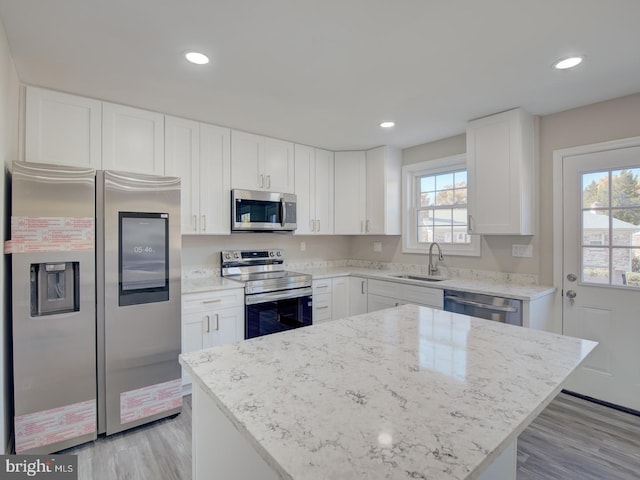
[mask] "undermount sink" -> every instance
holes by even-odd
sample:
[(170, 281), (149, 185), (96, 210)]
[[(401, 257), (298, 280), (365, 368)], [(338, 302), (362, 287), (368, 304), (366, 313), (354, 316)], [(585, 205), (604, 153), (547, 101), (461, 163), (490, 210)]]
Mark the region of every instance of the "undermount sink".
[(441, 277), (425, 276), (406, 274), (399, 274), (397, 275), (391, 275), (391, 277), (405, 279), (421, 281), (430, 282), (436, 282), (446, 280), (448, 279)]

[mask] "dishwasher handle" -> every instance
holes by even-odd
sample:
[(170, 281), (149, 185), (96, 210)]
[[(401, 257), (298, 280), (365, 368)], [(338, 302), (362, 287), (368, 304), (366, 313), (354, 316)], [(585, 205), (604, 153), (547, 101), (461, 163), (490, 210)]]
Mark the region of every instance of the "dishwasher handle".
[(502, 306), (484, 303), (470, 300), (466, 300), (456, 296), (452, 295), (445, 295), (444, 299), (452, 302), (464, 305), (468, 305), (490, 310), (501, 312), (507, 312), (511, 313), (519, 311), (516, 307), (510, 306)]

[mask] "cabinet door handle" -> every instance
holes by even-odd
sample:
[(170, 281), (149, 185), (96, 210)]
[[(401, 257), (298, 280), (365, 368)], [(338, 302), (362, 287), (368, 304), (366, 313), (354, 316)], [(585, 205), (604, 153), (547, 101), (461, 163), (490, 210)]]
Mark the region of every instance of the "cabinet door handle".
[(205, 314), (203, 326), (204, 333), (209, 333), (210, 331), (210, 316)]
[(200, 303), (204, 304), (208, 304), (219, 303), (223, 300), (221, 299), (214, 299), (210, 300), (205, 300)]
[(192, 217), (193, 217), (193, 221), (192, 223), (194, 232), (195, 231), (197, 231), (197, 215), (194, 214)]
[(365, 282), (363, 279), (361, 282), (361, 292), (364, 296), (365, 292)]
[(320, 232), (321, 230), (321, 224), (319, 218), (317, 221), (317, 232)]
[(472, 216), (470, 213), (468, 216), (468, 231), (469, 233), (473, 232), (472, 221)]
[(318, 309), (316, 310), (318, 310), (330, 308), (326, 305), (324, 306), (315, 307)]
[(317, 284), (316, 289), (320, 290), (318, 289), (324, 289), (328, 288), (328, 285), (324, 284), (326, 285), (318, 285)]
[(206, 215), (202, 215), (201, 218), (201, 227), (202, 231), (206, 231), (207, 230), (206, 225)]
[(259, 177), (259, 184), (260, 188), (264, 188), (264, 175), (260, 174)]
[(365, 223), (365, 233), (369, 233), (370, 229), (370, 220), (367, 219)]
[(270, 189), (271, 187), (270, 175), (267, 175), (267, 188)]
[(315, 230), (315, 220), (310, 220), (310, 229), (313, 233)]
[(216, 313), (214, 316), (215, 320), (215, 326), (214, 330), (217, 331), (219, 330), (219, 314)]

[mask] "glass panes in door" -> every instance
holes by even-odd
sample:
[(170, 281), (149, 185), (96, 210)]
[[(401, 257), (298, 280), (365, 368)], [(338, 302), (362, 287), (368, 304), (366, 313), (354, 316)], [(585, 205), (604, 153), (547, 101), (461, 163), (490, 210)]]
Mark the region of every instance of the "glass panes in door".
[(640, 166), (633, 168), (597, 171), (582, 174), (581, 265), (581, 279), (583, 283), (640, 288)]

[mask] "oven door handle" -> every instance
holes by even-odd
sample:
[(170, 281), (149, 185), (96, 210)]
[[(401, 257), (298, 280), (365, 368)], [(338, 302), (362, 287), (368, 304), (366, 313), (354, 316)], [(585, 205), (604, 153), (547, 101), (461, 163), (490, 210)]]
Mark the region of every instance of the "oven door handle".
[(245, 295), (245, 305), (253, 305), (273, 301), (291, 299), (308, 296), (312, 295), (312, 287), (306, 287), (297, 289), (263, 293), (257, 294)]

